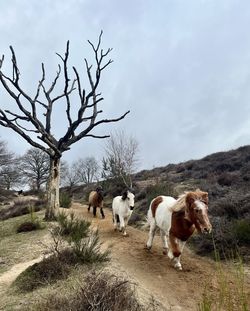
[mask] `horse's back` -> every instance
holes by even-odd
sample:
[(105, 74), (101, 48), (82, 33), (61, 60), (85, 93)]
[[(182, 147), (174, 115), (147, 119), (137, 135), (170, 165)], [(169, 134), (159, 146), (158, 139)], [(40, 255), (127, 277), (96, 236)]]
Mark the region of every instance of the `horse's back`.
[(153, 200), (152, 199), (148, 213), (148, 217), (150, 214), (150, 216), (155, 218), (156, 225), (161, 229), (167, 232), (170, 228), (171, 224), (172, 210), (172, 206), (175, 204), (176, 200), (175, 198), (168, 196), (159, 196)]
[(122, 196), (117, 196), (113, 199), (112, 204), (112, 209), (114, 214), (118, 214), (119, 210), (119, 206), (121, 205), (122, 200)]

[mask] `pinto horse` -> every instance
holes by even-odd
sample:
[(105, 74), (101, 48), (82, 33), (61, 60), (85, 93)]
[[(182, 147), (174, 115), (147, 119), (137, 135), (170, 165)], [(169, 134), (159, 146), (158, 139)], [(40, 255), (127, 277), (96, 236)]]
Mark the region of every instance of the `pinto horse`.
[(149, 237), (146, 246), (149, 251), (151, 249), (156, 229), (158, 226), (160, 229), (160, 233), (163, 245), (163, 253), (168, 255), (168, 257), (173, 261), (175, 269), (182, 270), (182, 266), (180, 262), (180, 257), (186, 242), (196, 229), (200, 233), (210, 233), (212, 228), (208, 216), (208, 193), (198, 189), (192, 192), (187, 192), (180, 196), (177, 200), (169, 196), (159, 196), (152, 200), (147, 214), (150, 227)]

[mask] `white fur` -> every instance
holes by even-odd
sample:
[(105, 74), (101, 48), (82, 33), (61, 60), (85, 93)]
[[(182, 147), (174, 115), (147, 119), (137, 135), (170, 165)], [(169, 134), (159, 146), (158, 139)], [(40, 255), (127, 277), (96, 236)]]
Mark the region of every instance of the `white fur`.
[[(180, 270), (182, 269), (180, 262), (180, 257), (174, 258), (173, 254), (168, 242), (169, 232), (171, 226), (172, 212), (180, 210), (183, 208), (184, 201), (182, 196), (177, 200), (172, 197), (166, 196), (161, 196), (163, 200), (158, 206), (156, 210), (155, 217), (153, 217), (151, 207), (152, 201), (148, 211), (147, 218), (150, 226), (149, 237), (146, 246), (149, 249), (151, 249), (153, 242), (154, 237), (157, 227), (160, 228), (160, 232), (163, 246), (163, 252), (168, 254), (168, 258), (173, 259), (174, 267)], [(178, 241), (178, 243), (181, 242), (181, 250), (184, 248), (185, 242)]]
[(117, 214), (119, 216), (120, 224), (119, 230), (122, 231), (124, 236), (128, 235), (127, 234), (126, 231), (126, 227), (130, 217), (131, 217), (132, 211), (130, 207), (134, 208), (134, 194), (128, 191), (126, 200), (122, 200), (122, 196), (116, 196), (113, 200), (112, 204), (113, 218), (115, 230), (117, 229), (118, 225), (116, 217)]

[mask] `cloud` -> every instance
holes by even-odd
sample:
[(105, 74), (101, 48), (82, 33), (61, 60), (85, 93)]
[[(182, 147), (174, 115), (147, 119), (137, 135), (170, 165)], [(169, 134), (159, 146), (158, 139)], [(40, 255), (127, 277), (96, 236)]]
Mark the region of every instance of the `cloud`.
[[(103, 44), (105, 48), (113, 46), (112, 57), (115, 61), (105, 73), (101, 85), (101, 90), (105, 99), (102, 105), (104, 116), (118, 116), (130, 108), (131, 114), (119, 124), (100, 128), (97, 132), (109, 133), (113, 129), (121, 128), (138, 139), (141, 152), (141, 169), (199, 157), (213, 152), (237, 147), (249, 143), (250, 132), (249, 123), (250, 110), (249, 106), (250, 62), (250, 40), (248, 34), (250, 19), (250, 5), (248, 1), (237, 2), (233, 0), (212, 1), (151, 1), (101, 1), (80, 0), (64, 1), (11, 1), (0, 3), (0, 26), (1, 30), (0, 52), (6, 55), (6, 67), (9, 54), (8, 47), (11, 43), (15, 48), (22, 71), (23, 84), (33, 92), (40, 77), (40, 63), (45, 62), (49, 81), (54, 77), (58, 60), (54, 52), (63, 53), (67, 39), (71, 41), (71, 64), (83, 69), (83, 57), (91, 59), (92, 55), (86, 39), (96, 41), (101, 29), (104, 30)], [(102, 152), (101, 141), (87, 139), (80, 142), (65, 154), (68, 160), (91, 154), (100, 157)], [(17, 144), (16, 151), (21, 153), (28, 147), (13, 133), (0, 127), (0, 135)], [(0, 87), (0, 107), (14, 107)], [(55, 132), (59, 135), (63, 130), (57, 120)], [(62, 108), (58, 114), (60, 119), (63, 113)]]

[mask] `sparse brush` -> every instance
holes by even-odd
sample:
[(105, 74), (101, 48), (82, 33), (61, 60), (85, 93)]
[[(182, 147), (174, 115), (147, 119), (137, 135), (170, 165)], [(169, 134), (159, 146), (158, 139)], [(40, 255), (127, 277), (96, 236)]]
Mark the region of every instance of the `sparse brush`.
[(88, 273), (84, 279), (84, 283), (79, 283), (78, 287), (71, 290), (68, 295), (55, 295), (51, 294), (45, 301), (37, 305), (35, 310), (41, 310), (45, 311), (49, 310), (72, 311), (87, 311), (85, 310), (98, 311), (145, 311), (150, 309), (143, 306), (138, 300), (135, 286), (128, 280), (106, 272), (98, 272), (94, 270)]

